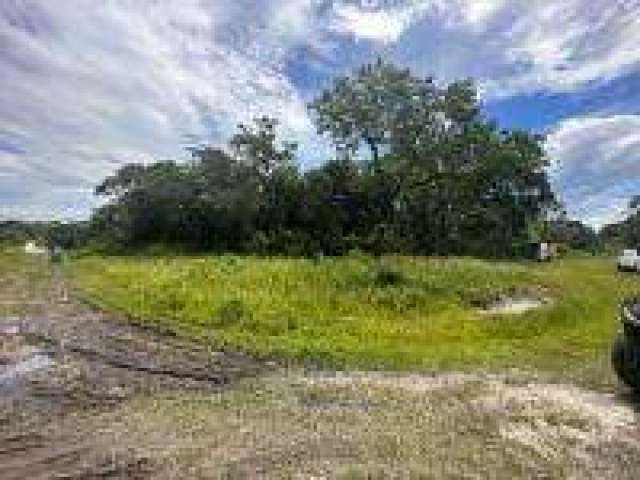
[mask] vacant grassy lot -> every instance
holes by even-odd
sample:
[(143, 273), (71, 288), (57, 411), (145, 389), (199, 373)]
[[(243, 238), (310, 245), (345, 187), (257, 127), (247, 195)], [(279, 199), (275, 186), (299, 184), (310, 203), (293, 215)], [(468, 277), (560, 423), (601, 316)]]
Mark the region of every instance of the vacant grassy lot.
[[(474, 260), (433, 260), (350, 258), (317, 262), (239, 258), (86, 258), (67, 265), (80, 293), (104, 306), (215, 344), (223, 342), (256, 352), (356, 366), (379, 366), (420, 370), (446, 368), (481, 371), (475, 372), (340, 372), (290, 367), (265, 369), (264, 374), (214, 389), (169, 383), (157, 376), (128, 371), (126, 367), (109, 368), (98, 358), (81, 353), (100, 348), (139, 359), (165, 348), (169, 354), (179, 341), (123, 325), (71, 301), (60, 302), (61, 273), (40, 258), (0, 253), (0, 295), (24, 309), (20, 314), (25, 324), (42, 325), (49, 334), (66, 332), (49, 369), (27, 375), (36, 395), (4, 406), (0, 436), (0, 470), (7, 479), (51, 476), (83, 478), (90, 472), (140, 478), (557, 478), (632, 479), (640, 467), (638, 405), (620, 390), (597, 393), (574, 384), (614, 381), (606, 356), (615, 325), (616, 298), (633, 289), (637, 276), (615, 274), (607, 260), (569, 260), (551, 265), (491, 263)], [(490, 317), (477, 309), (500, 294), (546, 295), (554, 303), (519, 317)], [(596, 358), (604, 361), (585, 383), (570, 366), (593, 364)], [(0, 336), (5, 345), (37, 339)], [(516, 366), (520, 371), (490, 373), (482, 369)], [(37, 413), (44, 400), (60, 407)], [(40, 308), (28, 307), (31, 301), (41, 302)]]
[[(636, 276), (616, 274), (612, 260), (599, 258), (568, 259), (549, 264), (491, 262), (472, 259), (431, 259), (396, 257), (377, 259), (363, 256), (323, 260), (263, 259), (231, 256), (213, 257), (83, 258), (71, 263), (72, 279), (83, 296), (105, 309), (116, 311), (142, 322), (150, 322), (183, 334), (261, 355), (309, 361), (332, 366), (403, 369), (540, 368), (557, 371), (606, 356), (617, 325), (615, 315), (618, 300), (637, 286)], [(486, 316), (478, 308), (500, 295), (543, 295), (552, 301), (538, 310), (512, 316)]]

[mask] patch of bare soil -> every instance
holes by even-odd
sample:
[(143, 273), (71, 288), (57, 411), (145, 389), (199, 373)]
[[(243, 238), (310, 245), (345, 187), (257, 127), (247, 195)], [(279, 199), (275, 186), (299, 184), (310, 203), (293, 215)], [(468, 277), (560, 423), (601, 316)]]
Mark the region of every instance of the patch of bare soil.
[(25, 315), (0, 319), (0, 470), (2, 479), (71, 478), (153, 478), (153, 459), (135, 454), (135, 449), (107, 443), (95, 434), (95, 425), (89, 425), (87, 420), (115, 408), (135, 398), (162, 394), (190, 392), (212, 392), (243, 377), (256, 375), (263, 367), (245, 356), (228, 352), (211, 351), (199, 345), (115, 320), (83, 305), (67, 301), (58, 284), (41, 301), (24, 304)]
[(635, 479), (640, 469), (640, 429), (637, 407), (624, 397), (588, 391), (570, 385), (529, 383), (522, 377), (461, 374), (411, 375), (392, 373), (324, 373), (283, 370), (212, 393), (198, 392), (138, 398), (89, 421), (106, 444), (125, 445), (142, 458), (153, 459), (155, 478), (501, 478)]
[(534, 285), (526, 288), (520, 288), (510, 291), (475, 299), (471, 302), (472, 306), (477, 307), (479, 314), (490, 315), (517, 315), (525, 313), (531, 310), (538, 309), (552, 303), (553, 301), (546, 288)]
[(482, 314), (495, 315), (516, 315), (540, 308), (549, 303), (549, 300), (545, 299), (529, 298), (523, 297), (519, 298), (515, 297), (509, 298), (505, 297), (490, 305), (486, 308), (480, 311)]

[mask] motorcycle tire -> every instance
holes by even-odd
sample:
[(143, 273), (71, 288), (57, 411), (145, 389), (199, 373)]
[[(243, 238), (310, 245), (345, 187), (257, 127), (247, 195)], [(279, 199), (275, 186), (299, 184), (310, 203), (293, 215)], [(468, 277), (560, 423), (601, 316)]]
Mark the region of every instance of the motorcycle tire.
[(620, 379), (628, 386), (637, 391), (640, 391), (640, 370), (637, 357), (640, 350), (637, 346), (631, 345), (624, 335), (619, 334), (614, 342), (612, 350), (612, 363), (614, 370)]

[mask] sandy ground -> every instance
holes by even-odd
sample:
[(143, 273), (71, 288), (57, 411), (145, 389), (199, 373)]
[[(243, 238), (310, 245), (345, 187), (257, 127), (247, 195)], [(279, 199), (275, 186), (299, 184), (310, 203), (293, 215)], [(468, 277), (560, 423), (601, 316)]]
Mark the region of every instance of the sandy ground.
[(30, 299), (26, 314), (0, 319), (0, 475), (1, 479), (96, 478), (532, 478), (619, 479), (636, 478), (640, 468), (640, 408), (625, 391), (598, 392), (513, 372), (500, 375), (455, 373), (419, 374), (367, 372), (319, 372), (262, 364), (236, 353), (211, 351), (189, 342), (130, 325), (69, 301), (57, 288)]
[(133, 447), (120, 448), (113, 444), (104, 444), (96, 433), (98, 426), (87, 420), (121, 407), (134, 399), (159, 396), (217, 392), (241, 378), (256, 376), (267, 367), (245, 356), (231, 352), (211, 351), (194, 343), (154, 332), (104, 315), (76, 302), (69, 302), (66, 293), (58, 286), (38, 293), (39, 301), (29, 300), (25, 314), (0, 318), (0, 479), (72, 478), (152, 478), (146, 459), (137, 459)]

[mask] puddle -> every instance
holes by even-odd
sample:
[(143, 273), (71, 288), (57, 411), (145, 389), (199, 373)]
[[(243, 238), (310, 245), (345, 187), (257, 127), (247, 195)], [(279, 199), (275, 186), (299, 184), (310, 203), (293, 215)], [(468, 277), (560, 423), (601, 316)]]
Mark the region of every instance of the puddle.
[(0, 335), (17, 335), (19, 334), (21, 330), (19, 325), (0, 325)]
[(13, 317), (0, 317), (0, 336), (15, 336), (21, 334), (23, 322), (21, 318), (11, 316)]
[(45, 369), (53, 365), (54, 363), (53, 359), (48, 355), (41, 353), (35, 353), (25, 359), (21, 360), (17, 363), (6, 366), (0, 370), (0, 386), (10, 384), (18, 380), (22, 377), (39, 370)]
[(537, 298), (523, 298), (504, 298), (488, 306), (487, 308), (480, 310), (480, 313), (488, 315), (517, 315), (525, 313), (529, 311), (537, 309), (549, 304), (549, 300)]
[(0, 340), (4, 337), (8, 337), (23, 336), (39, 332), (45, 330), (47, 326), (50, 322), (45, 318), (37, 317), (0, 317)]

